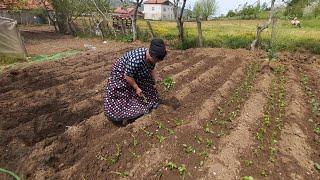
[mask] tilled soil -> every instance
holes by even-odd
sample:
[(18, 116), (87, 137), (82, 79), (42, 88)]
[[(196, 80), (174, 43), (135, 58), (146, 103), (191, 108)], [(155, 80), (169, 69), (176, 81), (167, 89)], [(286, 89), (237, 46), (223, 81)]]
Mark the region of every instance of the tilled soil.
[[(166, 60), (156, 65), (161, 77), (171, 76), (176, 82), (173, 89), (165, 90), (160, 83), (158, 86), (162, 102), (159, 108), (123, 128), (113, 124), (103, 114), (103, 93), (110, 70), (115, 60), (132, 47), (126, 46), (111, 52), (86, 52), (75, 57), (51, 62), (40, 63), (5, 71), (0, 75), (0, 145), (0, 167), (13, 171), (24, 179), (115, 179), (119, 178), (138, 179), (239, 179), (244, 176), (252, 176), (258, 179), (264, 178), (281, 179), (318, 179), (319, 173), (314, 167), (314, 163), (320, 163), (319, 135), (313, 129), (320, 123), (319, 116), (313, 114), (314, 106), (310, 106), (310, 97), (320, 102), (319, 69), (317, 56), (311, 61), (301, 61), (301, 56), (282, 54), (280, 62), (270, 64), (263, 60), (264, 53), (255, 54), (245, 50), (217, 49), (191, 49), (184, 51), (170, 50)], [(273, 84), (279, 80), (279, 66), (286, 66), (282, 75), (285, 89), (284, 93), (285, 105), (275, 106), (270, 117), (276, 117), (281, 111), (276, 108), (284, 107), (281, 121), (276, 121), (278, 126), (266, 126), (266, 138), (273, 137), (277, 143), (271, 143), (267, 140), (264, 149), (259, 152), (255, 152), (261, 141), (257, 140), (256, 133), (262, 125), (264, 117), (270, 105), (270, 93), (277, 94), (281, 84), (272, 92)], [(308, 94), (304, 84), (300, 82), (302, 71), (308, 78), (307, 85), (314, 95)], [(275, 148), (272, 161), (260, 156), (268, 156), (270, 147)], [(262, 159), (266, 163), (265, 167), (260, 166), (263, 162), (255, 163)], [(10, 178), (0, 173), (0, 179)], [(278, 136), (271, 136), (274, 131)]]

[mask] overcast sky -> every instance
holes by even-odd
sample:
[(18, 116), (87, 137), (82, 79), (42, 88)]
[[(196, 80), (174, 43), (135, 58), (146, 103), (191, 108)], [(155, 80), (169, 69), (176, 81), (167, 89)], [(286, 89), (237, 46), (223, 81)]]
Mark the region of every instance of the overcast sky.
[[(228, 11), (236, 9), (239, 5), (240, 4), (242, 5), (248, 2), (248, 4), (253, 4), (258, 1), (256, 0), (216, 0), (216, 1), (218, 5), (218, 9), (216, 14), (215, 15), (227, 14)], [(196, 0), (187, 0), (187, 8), (193, 7), (193, 5)], [(270, 0), (260, 0), (260, 2), (261, 4), (265, 2), (267, 2), (269, 4)]]

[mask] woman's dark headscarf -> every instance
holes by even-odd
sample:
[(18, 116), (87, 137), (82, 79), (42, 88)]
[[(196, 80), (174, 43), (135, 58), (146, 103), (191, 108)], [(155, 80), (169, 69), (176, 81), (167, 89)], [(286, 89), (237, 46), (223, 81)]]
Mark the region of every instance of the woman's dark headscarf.
[(158, 61), (159, 61), (163, 60), (166, 55), (167, 54), (165, 45), (163, 40), (161, 39), (153, 39), (151, 42), (149, 50), (149, 52), (152, 58), (153, 58)]

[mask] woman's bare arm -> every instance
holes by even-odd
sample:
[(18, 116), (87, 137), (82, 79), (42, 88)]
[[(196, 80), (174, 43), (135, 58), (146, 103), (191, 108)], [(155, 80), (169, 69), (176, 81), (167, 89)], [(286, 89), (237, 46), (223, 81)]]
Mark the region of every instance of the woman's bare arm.
[(125, 78), (126, 80), (136, 92), (136, 93), (138, 96), (142, 96), (142, 91), (139, 87), (134, 79), (135, 78), (133, 78), (129, 76), (125, 75)]

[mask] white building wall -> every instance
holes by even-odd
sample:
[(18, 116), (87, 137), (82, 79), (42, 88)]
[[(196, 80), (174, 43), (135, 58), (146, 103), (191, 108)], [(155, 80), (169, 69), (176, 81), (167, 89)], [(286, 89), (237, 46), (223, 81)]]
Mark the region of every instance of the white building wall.
[(145, 4), (144, 7), (144, 19), (159, 20), (172, 20), (174, 19), (173, 6), (171, 5), (153, 4)]
[(160, 4), (145, 4), (144, 7), (144, 18), (147, 19), (157, 20), (161, 20), (162, 16), (160, 15), (162, 15), (161, 6)]
[(172, 20), (174, 19), (173, 6), (171, 5), (161, 5), (162, 7), (161, 6), (162, 12), (162, 20)]

